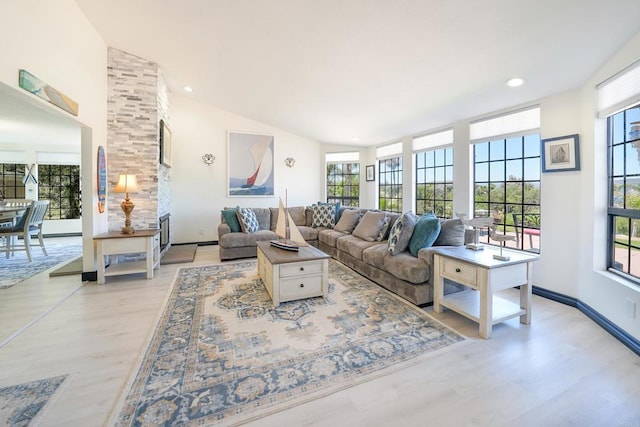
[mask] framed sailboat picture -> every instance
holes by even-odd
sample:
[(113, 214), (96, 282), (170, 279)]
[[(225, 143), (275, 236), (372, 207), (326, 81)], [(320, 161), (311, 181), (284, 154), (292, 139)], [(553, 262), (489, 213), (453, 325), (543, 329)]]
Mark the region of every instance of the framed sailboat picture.
[(274, 196), (274, 137), (269, 135), (233, 132), (229, 131), (228, 136), (228, 197), (239, 197)]

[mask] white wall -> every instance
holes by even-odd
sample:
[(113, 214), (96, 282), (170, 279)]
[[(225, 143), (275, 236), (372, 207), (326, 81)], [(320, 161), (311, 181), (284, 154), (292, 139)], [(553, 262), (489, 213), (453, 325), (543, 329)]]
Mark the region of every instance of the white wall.
[[(285, 189), (288, 190), (288, 206), (310, 205), (322, 199), (320, 191), (322, 187), (323, 165), (317, 160), (321, 157), (320, 145), (316, 142), (294, 135), (283, 130), (214, 108), (196, 101), (185, 95), (171, 93), (171, 104), (173, 143), (173, 166), (171, 170), (171, 190), (172, 198), (171, 227), (172, 243), (198, 242), (218, 240), (217, 227), (220, 222), (220, 209), (230, 206), (253, 207), (278, 207), (278, 196), (285, 200)], [(274, 136), (275, 197), (227, 197), (227, 131), (270, 134)], [(206, 152), (216, 156), (215, 164), (208, 166), (200, 159)], [(288, 157), (296, 159), (294, 168), (285, 167), (284, 159)]]
[[(534, 268), (533, 282), (536, 286), (578, 299), (589, 306), (634, 337), (640, 340), (640, 286), (623, 279), (606, 271), (607, 144), (606, 135), (606, 120), (596, 119), (596, 85), (636, 61), (640, 59), (640, 32), (610, 59), (587, 83), (571, 91), (525, 104), (539, 104), (541, 109), (541, 139), (578, 133), (580, 137), (581, 171), (545, 173), (541, 174), (541, 256)], [(454, 131), (454, 211), (470, 213), (473, 196), (473, 159), (469, 139), (469, 123), (478, 118), (470, 118), (452, 124)], [(375, 199), (376, 183), (361, 188), (361, 207), (373, 207)], [(635, 318), (626, 315), (626, 304), (635, 304)], [(404, 201), (411, 193), (411, 185), (405, 185)], [(500, 111), (486, 113), (491, 115), (517, 109), (523, 105)], [(405, 163), (410, 145), (405, 143)], [(405, 203), (403, 211), (415, 209)], [(342, 147), (345, 151), (356, 147)]]
[[(0, 81), (23, 92), (18, 86), (18, 69), (25, 69), (79, 103), (79, 113), (77, 120), (86, 126), (82, 132), (83, 233), (84, 271), (95, 271), (92, 236), (107, 229), (106, 214), (98, 214), (96, 177), (97, 173), (96, 156), (98, 145), (106, 146), (106, 101), (107, 85), (106, 72), (107, 60), (105, 43), (72, 0), (5, 0), (0, 3), (0, 16), (4, 17), (0, 30), (0, 39), (5, 40), (0, 46)], [(59, 109), (43, 101), (47, 108)], [(31, 97), (40, 102), (34, 95), (26, 94)]]
[[(629, 43), (611, 57), (582, 89), (582, 114), (584, 134), (584, 173), (579, 184), (582, 189), (582, 196), (579, 207), (582, 214), (580, 226), (582, 242), (579, 258), (580, 269), (577, 275), (578, 289), (578, 298), (636, 338), (640, 340), (640, 285), (631, 283), (605, 271), (606, 251), (606, 232), (607, 168), (606, 161), (607, 145), (605, 120), (594, 119), (596, 110), (596, 85), (636, 61), (640, 60), (640, 32)], [(635, 304), (635, 318), (629, 317), (625, 309), (628, 300)]]

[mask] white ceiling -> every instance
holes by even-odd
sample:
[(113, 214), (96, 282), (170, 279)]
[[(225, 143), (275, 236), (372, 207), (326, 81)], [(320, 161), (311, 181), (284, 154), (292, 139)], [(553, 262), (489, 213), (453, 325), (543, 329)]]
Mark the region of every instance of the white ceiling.
[[(108, 45), (158, 63), (166, 77), (171, 92), (184, 94), (182, 87), (189, 84), (195, 91), (187, 95), (219, 108), (323, 142), (371, 145), (396, 139), (581, 86), (591, 74), (640, 29), (640, 0), (492, 0), (476, 1), (448, 0), (182, 0), (75, 0)], [(503, 82), (514, 75), (528, 79), (525, 87), (508, 89)]]

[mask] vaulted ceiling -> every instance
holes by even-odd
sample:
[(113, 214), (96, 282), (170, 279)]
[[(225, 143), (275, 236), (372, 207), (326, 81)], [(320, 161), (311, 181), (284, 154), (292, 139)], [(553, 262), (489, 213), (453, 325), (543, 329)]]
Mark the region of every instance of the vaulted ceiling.
[[(393, 140), (481, 114), (524, 103), (581, 86), (592, 73), (640, 29), (640, 0), (493, 0), (473, 1), (451, 0), (209, 0), (75, 0), (108, 45), (160, 64), (172, 93), (180, 93), (216, 107), (263, 122), (321, 142), (372, 145)], [(518, 88), (507, 88), (504, 81), (513, 76), (525, 77), (527, 84)], [(189, 94), (182, 91), (187, 84), (194, 90)]]

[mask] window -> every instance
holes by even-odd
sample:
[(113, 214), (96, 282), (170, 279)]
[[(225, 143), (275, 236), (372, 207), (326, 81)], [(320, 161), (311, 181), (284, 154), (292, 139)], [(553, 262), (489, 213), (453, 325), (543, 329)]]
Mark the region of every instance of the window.
[(401, 157), (388, 158), (390, 159), (379, 160), (379, 199), (378, 204), (380, 210), (401, 213), (402, 211), (402, 159)]
[(359, 195), (360, 173), (359, 163), (327, 163), (326, 167), (327, 173), (327, 202), (331, 203), (340, 202), (343, 206), (354, 207), (359, 207)]
[(4, 198), (11, 199), (16, 198), (18, 199), (25, 198), (25, 186), (22, 181), (25, 175), (25, 164), (0, 163), (0, 201)]
[(416, 168), (416, 191), (415, 212), (419, 215), (429, 212), (434, 212), (439, 218), (453, 218), (453, 147), (453, 129), (442, 131), (415, 138), (412, 142)]
[(453, 148), (449, 147), (440, 149), (416, 153), (416, 214), (421, 215), (428, 212), (433, 212), (440, 218), (453, 218)]
[(50, 220), (65, 219), (75, 219), (80, 218), (81, 214), (80, 169), (79, 165), (41, 165), (38, 166), (38, 198), (41, 200), (50, 200), (50, 205), (47, 214), (46, 219)]
[[(540, 243), (540, 135), (536, 133), (539, 126), (539, 108), (535, 107), (484, 121), (471, 124), (471, 135), (482, 139), (474, 141), (474, 217), (482, 217), (493, 216), (497, 228), (497, 232), (514, 236), (516, 241), (507, 241), (506, 245), (539, 253)], [(493, 243), (486, 233), (482, 238), (484, 242)], [(517, 135), (519, 128), (521, 133)]]
[(403, 196), (402, 179), (402, 154), (403, 146), (402, 142), (398, 142), (376, 148), (376, 155), (378, 162), (378, 208), (385, 211), (400, 213), (402, 212), (402, 200)]
[(608, 238), (608, 267), (616, 271), (628, 274), (636, 278), (640, 278), (640, 165), (640, 104), (608, 117), (608, 149), (609, 183), (608, 220), (609, 240)]

